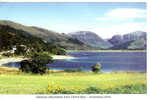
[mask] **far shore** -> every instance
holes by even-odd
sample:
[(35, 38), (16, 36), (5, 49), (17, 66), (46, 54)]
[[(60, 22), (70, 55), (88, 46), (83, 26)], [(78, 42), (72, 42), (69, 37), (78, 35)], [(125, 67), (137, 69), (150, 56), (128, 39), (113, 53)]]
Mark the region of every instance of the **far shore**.
[(67, 50), (67, 52), (146, 52), (148, 50)]
[(66, 55), (68, 56), (60, 55), (54, 55), (52, 56), (54, 60), (58, 60), (71, 59), (76, 59), (76, 57), (70, 56)]

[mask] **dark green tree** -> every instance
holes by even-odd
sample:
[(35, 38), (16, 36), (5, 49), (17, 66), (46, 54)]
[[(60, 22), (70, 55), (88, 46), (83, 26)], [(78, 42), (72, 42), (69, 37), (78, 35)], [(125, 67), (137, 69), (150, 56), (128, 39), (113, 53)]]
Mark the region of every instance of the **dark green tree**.
[(42, 74), (46, 73), (46, 71), (50, 68), (46, 65), (49, 63), (52, 63), (53, 61), (52, 57), (48, 55), (45, 53), (36, 53), (32, 55), (29, 60), (25, 60), (20, 63), (21, 65), (20, 69), (21, 71), (29, 73), (30, 72), (34, 74)]
[(17, 45), (16, 47), (15, 54), (18, 55), (25, 55), (27, 52), (27, 47), (24, 45)]
[(96, 73), (100, 72), (101, 68), (101, 65), (102, 64), (98, 63), (93, 66), (92, 67), (92, 71)]

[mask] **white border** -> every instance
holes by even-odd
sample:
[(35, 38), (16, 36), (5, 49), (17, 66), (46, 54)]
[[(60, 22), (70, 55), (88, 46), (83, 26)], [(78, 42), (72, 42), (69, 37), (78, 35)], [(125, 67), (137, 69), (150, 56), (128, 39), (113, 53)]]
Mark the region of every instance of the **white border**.
[[(113, 95), (107, 94), (108, 95), (112, 97), (109, 99), (116, 100), (151, 100), (149, 99), (151, 96), (151, 65), (150, 67), (151, 63), (151, 58), (150, 54), (151, 55), (150, 51), (151, 51), (151, 23), (150, 25), (151, 21), (151, 1), (149, 0), (0, 0), (0, 2), (146, 2), (147, 4), (147, 95), (145, 94), (111, 94)], [(0, 95), (0, 100), (46, 100), (46, 99), (39, 99), (35, 98), (37, 95)], [(97, 98), (99, 99), (93, 99), (95, 100), (99, 100), (102, 98)], [(48, 99), (50, 100), (52, 99), (48, 98), (47, 99), (48, 100)], [(61, 99), (56, 99), (59, 100)], [(70, 100), (72, 99), (67, 99)], [(86, 96), (88, 96), (87, 94)], [(62, 98), (61, 100), (63, 100)], [(85, 100), (87, 100), (86, 98)], [(92, 98), (91, 100), (93, 100)]]
[(151, 66), (151, 60), (150, 62), (151, 58), (151, 55), (150, 57), (151, 53), (151, 44), (150, 46), (151, 42), (151, 12), (150, 14), (151, 10), (151, 1), (148, 1), (147, 4), (147, 33), (148, 31), (147, 38), (147, 45), (148, 43), (147, 48), (147, 87), (148, 91), (147, 89), (148, 96), (150, 96), (151, 98), (151, 84), (150, 86), (151, 82), (151, 69), (150, 64)]

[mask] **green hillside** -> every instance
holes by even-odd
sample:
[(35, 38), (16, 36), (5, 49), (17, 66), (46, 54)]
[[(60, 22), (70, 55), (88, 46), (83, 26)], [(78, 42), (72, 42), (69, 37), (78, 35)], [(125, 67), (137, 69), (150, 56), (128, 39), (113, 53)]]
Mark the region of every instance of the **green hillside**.
[(92, 47), (86, 45), (76, 39), (74, 39), (65, 35), (62, 35), (56, 32), (45, 29), (32, 26), (33, 27), (27, 26), (25, 26), (11, 21), (1, 20), (0, 21), (0, 31), (6, 26), (10, 27), (11, 29), (8, 31), (11, 32), (17, 31), (17, 33), (23, 36), (31, 37), (29, 36), (40, 38), (49, 43), (54, 45), (58, 45), (60, 47), (67, 49), (92, 49)]

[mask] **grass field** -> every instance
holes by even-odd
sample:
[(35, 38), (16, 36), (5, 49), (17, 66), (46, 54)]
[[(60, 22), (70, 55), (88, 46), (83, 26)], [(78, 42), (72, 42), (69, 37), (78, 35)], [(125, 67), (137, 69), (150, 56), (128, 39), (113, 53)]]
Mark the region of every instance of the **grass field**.
[[(78, 90), (78, 88), (82, 89), (81, 91), (87, 91), (83, 93), (88, 93), (89, 90), (87, 89), (90, 89), (90, 93), (91, 93), (91, 90), (96, 91), (100, 91), (96, 89), (102, 89), (103, 91), (107, 91), (114, 90), (110, 92), (102, 92), (105, 93), (146, 93), (146, 73), (130, 72), (124, 72), (104, 73), (96, 74), (89, 72), (63, 72), (65, 71), (50, 72), (49, 74), (43, 75), (34, 75), (21, 73), (18, 69), (14, 68), (0, 67), (0, 94), (39, 94), (48, 93), (49, 89), (58, 88), (66, 89), (66, 91), (71, 91), (68, 93), (72, 93), (71, 90), (76, 91), (76, 89)], [(82, 93), (82, 92), (79, 91), (74, 93)], [(67, 93), (65, 92), (58, 92), (61, 93)], [(121, 89), (123, 90), (118, 90), (116, 89)], [(55, 91), (51, 93), (56, 93)], [(120, 91), (118, 92), (113, 92), (115, 91)], [(101, 92), (96, 92), (98, 93), (103, 93)], [(121, 91), (125, 91), (125, 92), (123, 92)], [(126, 91), (130, 91), (128, 92), (126, 92)], [(92, 92), (92, 93), (96, 93), (94, 92)]]

